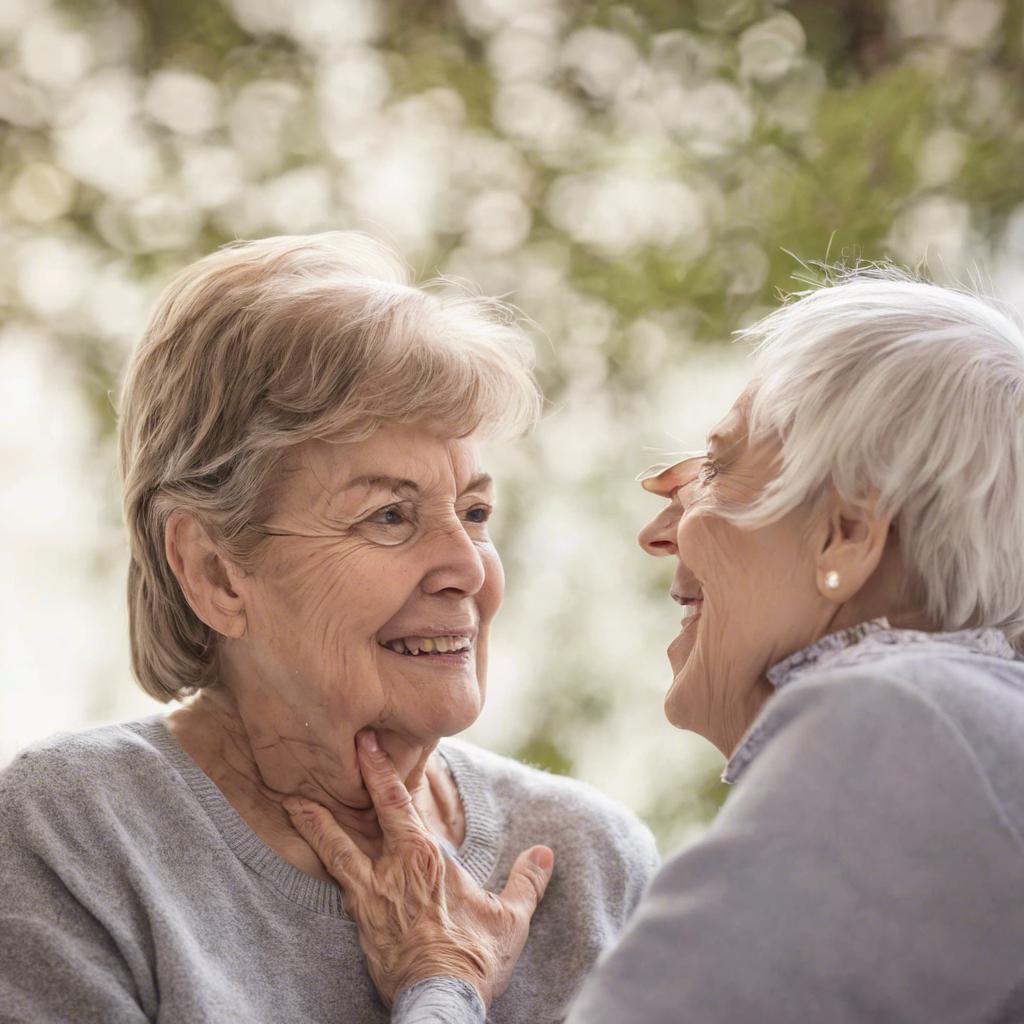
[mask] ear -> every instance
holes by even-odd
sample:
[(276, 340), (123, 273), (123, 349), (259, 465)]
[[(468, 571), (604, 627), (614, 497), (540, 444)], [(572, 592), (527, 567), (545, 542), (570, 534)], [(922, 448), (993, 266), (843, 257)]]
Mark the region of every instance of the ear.
[(236, 567), (225, 559), (195, 516), (185, 511), (175, 511), (169, 518), (165, 528), (165, 551), (168, 562), (190, 606), (200, 620), (223, 636), (235, 639), (243, 637), (246, 629), (245, 605), (236, 582), (242, 578)]
[[(840, 604), (849, 600), (867, 583), (881, 562), (891, 530), (892, 516), (877, 514), (877, 495), (872, 495), (866, 504), (854, 504), (843, 500), (834, 493), (826, 513), (828, 517), (825, 539), (817, 559), (816, 570), (818, 591), (829, 601)], [(835, 581), (837, 585), (831, 586), (829, 581)]]

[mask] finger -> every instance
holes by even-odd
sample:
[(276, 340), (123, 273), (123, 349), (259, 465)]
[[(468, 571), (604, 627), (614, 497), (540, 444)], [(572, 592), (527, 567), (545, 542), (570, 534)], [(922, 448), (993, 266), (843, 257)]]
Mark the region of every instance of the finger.
[(347, 890), (361, 884), (369, 873), (370, 863), (368, 859), (339, 825), (329, 811), (321, 805), (305, 799), (293, 796), (283, 799), (282, 805), (291, 819), (293, 826), (312, 848), (331, 875)]
[(552, 851), (544, 846), (537, 846), (521, 853), (514, 864), (507, 883), (501, 895), (502, 901), (528, 923), (545, 893), (553, 872), (554, 856)]
[(393, 841), (413, 835), (421, 835), (426, 831), (420, 819), (409, 792), (390, 758), (379, 746), (375, 733), (370, 729), (359, 734), (357, 741), (359, 762), (365, 785), (376, 810), (385, 841)]

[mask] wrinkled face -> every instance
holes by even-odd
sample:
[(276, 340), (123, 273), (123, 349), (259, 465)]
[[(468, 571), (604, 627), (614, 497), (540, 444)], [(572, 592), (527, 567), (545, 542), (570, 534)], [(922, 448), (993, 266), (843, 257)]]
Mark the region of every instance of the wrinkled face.
[(365, 441), (347, 444), (309, 443), (298, 448), (285, 472), (265, 532), (270, 533), (253, 574), (245, 580), (247, 659), (295, 710), (353, 730), (370, 724), (396, 732), (413, 742), (431, 742), (464, 729), (476, 719), (483, 704), (489, 627), (504, 594), (502, 566), (487, 531), (494, 500), (491, 479), (481, 470), (474, 442), (447, 438), (418, 426), (382, 428)]
[(676, 567), (670, 594), (684, 609), (681, 631), (667, 649), (674, 677), (665, 702), (666, 715), (674, 725), (697, 732), (713, 742), (728, 757), (771, 691), (764, 674), (769, 667), (817, 638), (821, 632), (821, 603), (815, 583), (815, 558), (809, 511), (801, 507), (774, 523), (757, 529), (740, 529), (721, 516), (722, 510), (747, 507), (777, 472), (779, 447), (776, 441), (751, 442), (747, 433), (748, 394), (744, 393), (710, 436), (707, 454), (695, 464), (672, 467), (644, 483), (645, 488), (669, 500), (664, 510), (640, 533), (640, 544), (649, 554), (675, 557)]

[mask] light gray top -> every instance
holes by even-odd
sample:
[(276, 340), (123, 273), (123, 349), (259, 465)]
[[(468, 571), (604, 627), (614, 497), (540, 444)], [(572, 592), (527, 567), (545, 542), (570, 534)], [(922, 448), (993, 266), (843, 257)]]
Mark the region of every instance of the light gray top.
[[(312, 878), (285, 862), (258, 838), (156, 718), (54, 738), (23, 752), (0, 775), (0, 1021), (132, 1024), (147, 1021), (214, 1024), (383, 1024), (390, 1017), (374, 993), (354, 925), (343, 910), (338, 886)], [(622, 927), (658, 862), (651, 833), (627, 811), (584, 784), (535, 770), (461, 742), (445, 741), (439, 747), (461, 795), (466, 817), (466, 838), (456, 855), (474, 878), (491, 890), (501, 890), (515, 858), (523, 849), (543, 841), (555, 849), (557, 870), (510, 988), (493, 1006), (491, 1021), (528, 1024), (561, 1020), (582, 978)]]
[[(570, 1012), (570, 1024), (725, 1022), (853, 1024), (1021, 1024), (1024, 1009), (1024, 664), (997, 630), (934, 634), (896, 630), (879, 620), (828, 637), (774, 667), (769, 676), (776, 690), (729, 761), (724, 777), (737, 785), (709, 831), (662, 868), (615, 949), (592, 975)], [(446, 994), (447, 1008), (438, 1007), (440, 983), (433, 979), (404, 993), (392, 1021), (476, 1024), (484, 1019), (479, 1002)]]

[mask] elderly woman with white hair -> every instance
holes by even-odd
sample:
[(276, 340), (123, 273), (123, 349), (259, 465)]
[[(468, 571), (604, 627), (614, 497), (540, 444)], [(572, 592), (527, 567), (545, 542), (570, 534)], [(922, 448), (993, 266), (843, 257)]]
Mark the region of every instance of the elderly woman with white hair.
[[(671, 723), (709, 738), (727, 759), (723, 778), (735, 788), (709, 831), (662, 868), (615, 950), (600, 962), (568, 1015), (572, 1024), (700, 1022), (1019, 1022), (1024, 1019), (1024, 436), (1024, 336), (1014, 319), (976, 296), (885, 273), (858, 273), (790, 302), (744, 333), (759, 342), (751, 383), (708, 439), (707, 449), (649, 473), (643, 485), (667, 503), (639, 537), (644, 551), (676, 560), (671, 596), (684, 608), (682, 629), (667, 649), (674, 676), (664, 705)], [(478, 1022), (508, 980), (529, 926), (528, 908), (500, 906), (433, 844), (380, 746), (367, 735), (359, 756), (384, 827), (383, 852), (369, 856), (356, 849), (315, 802), (288, 801), (293, 820), (347, 890), (380, 991), (394, 1005), (393, 1022)], [(532, 872), (537, 898), (543, 897), (551, 863), (538, 861)]]
[(0, 1018), (22, 1022), (325, 1022), (365, 1024), (386, 1020), (339, 888), (281, 806), (290, 795), (315, 799), (365, 855), (381, 850), (381, 829), (362, 780), (353, 737), (371, 725), (436, 842), (505, 908), (535, 903), (528, 848), (542, 841), (554, 847), (562, 866), (523, 954), (517, 981), (491, 1008), (492, 1021), (532, 1023), (561, 1016), (585, 973), (621, 928), (657, 864), (651, 833), (629, 813), (582, 784), (551, 776), (448, 738), (472, 725), (483, 705), (490, 626), (504, 593), (501, 563), (487, 531), (496, 496), (478, 441), (517, 433), (532, 423), (540, 405), (527, 342), (499, 304), (410, 287), (395, 257), (361, 235), (331, 234), (233, 245), (189, 267), (169, 285), (131, 362), (120, 407), (120, 453), (131, 558), (128, 585), (132, 662), (141, 686), (157, 700), (182, 702), (172, 714), (55, 738), (28, 750), (0, 775)]

